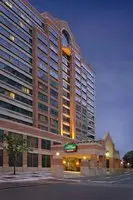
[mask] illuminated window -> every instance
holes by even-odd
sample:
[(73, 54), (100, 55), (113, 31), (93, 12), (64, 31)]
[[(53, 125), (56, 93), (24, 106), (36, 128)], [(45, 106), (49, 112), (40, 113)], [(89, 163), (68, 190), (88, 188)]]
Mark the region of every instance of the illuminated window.
[(29, 94), (29, 89), (24, 87), (22, 87), (23, 92), (27, 94)]
[(15, 37), (12, 35), (10, 35), (10, 40), (15, 41)]
[(21, 22), (20, 21), (20, 25), (23, 29), (25, 27), (23, 23)]
[(5, 2), (8, 7), (12, 8), (12, 4), (8, 1)]
[(15, 94), (11, 92), (10, 93), (10, 97), (14, 99), (15, 99)]

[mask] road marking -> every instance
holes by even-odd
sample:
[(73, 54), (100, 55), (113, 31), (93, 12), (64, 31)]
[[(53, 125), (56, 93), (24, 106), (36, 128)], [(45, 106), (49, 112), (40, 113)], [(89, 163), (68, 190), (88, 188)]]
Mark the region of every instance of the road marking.
[(76, 182), (81, 182), (81, 180), (69, 179), (55, 179), (61, 181)]
[(131, 178), (132, 177), (128, 177), (126, 178), (114, 181), (111, 183), (115, 183), (127, 180)]
[(88, 182), (92, 183), (90, 182), (95, 183), (110, 183), (110, 184), (114, 182), (108, 181), (92, 181), (88, 180)]

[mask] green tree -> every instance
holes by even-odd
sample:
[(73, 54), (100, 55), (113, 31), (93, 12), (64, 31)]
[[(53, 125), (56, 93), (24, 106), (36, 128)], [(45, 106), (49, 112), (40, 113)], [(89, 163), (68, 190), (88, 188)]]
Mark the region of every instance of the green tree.
[(130, 163), (130, 165), (133, 169), (133, 151), (130, 151), (126, 153), (123, 158), (125, 164), (127, 165), (127, 163)]
[(3, 143), (1, 143), (1, 147), (2, 146), (4, 150), (6, 150), (8, 154), (13, 161), (14, 169), (14, 176), (16, 173), (16, 162), (17, 154), (20, 153), (27, 152), (32, 150), (30, 146), (30, 145), (26, 139), (24, 139), (22, 135), (16, 134), (7, 134), (9, 135), (4, 134), (3, 137)]

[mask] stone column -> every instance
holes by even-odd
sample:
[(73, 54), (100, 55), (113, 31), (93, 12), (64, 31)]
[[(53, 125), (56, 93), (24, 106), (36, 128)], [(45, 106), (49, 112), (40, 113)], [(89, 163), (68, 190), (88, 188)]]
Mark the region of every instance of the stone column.
[[(9, 157), (7, 151), (3, 149), (3, 171), (8, 172), (9, 170)], [(8, 135), (8, 131), (4, 131), (4, 134)]]
[(8, 154), (6, 150), (3, 150), (3, 171), (7, 172), (8, 170), (9, 172), (9, 166), (8, 162), (9, 158), (8, 160)]
[(91, 161), (85, 160), (81, 160), (81, 164), (80, 169), (81, 174), (85, 176), (89, 176), (90, 174), (90, 163), (89, 162)]
[(106, 157), (104, 156), (99, 156), (99, 175), (105, 175), (106, 173)]
[(109, 161), (109, 170), (110, 174), (116, 173), (115, 172), (115, 165), (114, 158), (110, 158)]
[(24, 152), (23, 155), (23, 171), (27, 171), (28, 167), (27, 169), (27, 152)]
[(90, 175), (93, 176), (97, 175), (97, 162), (96, 158), (92, 157), (92, 159), (90, 161), (90, 167), (91, 168), (90, 171), (91, 169), (90, 173), (91, 171)]
[[(23, 169), (22, 167), (23, 171), (27, 171), (28, 167), (27, 166), (27, 155), (28, 153), (27, 152), (23, 152)], [(27, 140), (27, 135), (23, 135), (23, 138)]]
[(64, 171), (63, 167), (62, 158), (59, 156), (53, 156), (52, 163), (52, 174), (54, 177), (63, 178), (64, 178)]
[(38, 138), (38, 170), (41, 170), (42, 168), (42, 160), (41, 147), (41, 138)]

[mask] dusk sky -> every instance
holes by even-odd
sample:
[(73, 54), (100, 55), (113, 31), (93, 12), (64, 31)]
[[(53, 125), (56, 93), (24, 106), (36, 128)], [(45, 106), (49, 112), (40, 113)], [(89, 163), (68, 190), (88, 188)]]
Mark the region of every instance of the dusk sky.
[(45, 11), (49, 12), (56, 17), (67, 21), (70, 27), (78, 45), (80, 46), (83, 57), (92, 65), (96, 73), (96, 114), (97, 138), (103, 137), (105, 131), (109, 131), (118, 150), (120, 150), (121, 156), (127, 151), (133, 149), (133, 1), (125, 0), (126, 1), (108, 0), (66, 0), (68, 1), (60, 0), (30, 0), (30, 3), (34, 6), (41, 12)]

